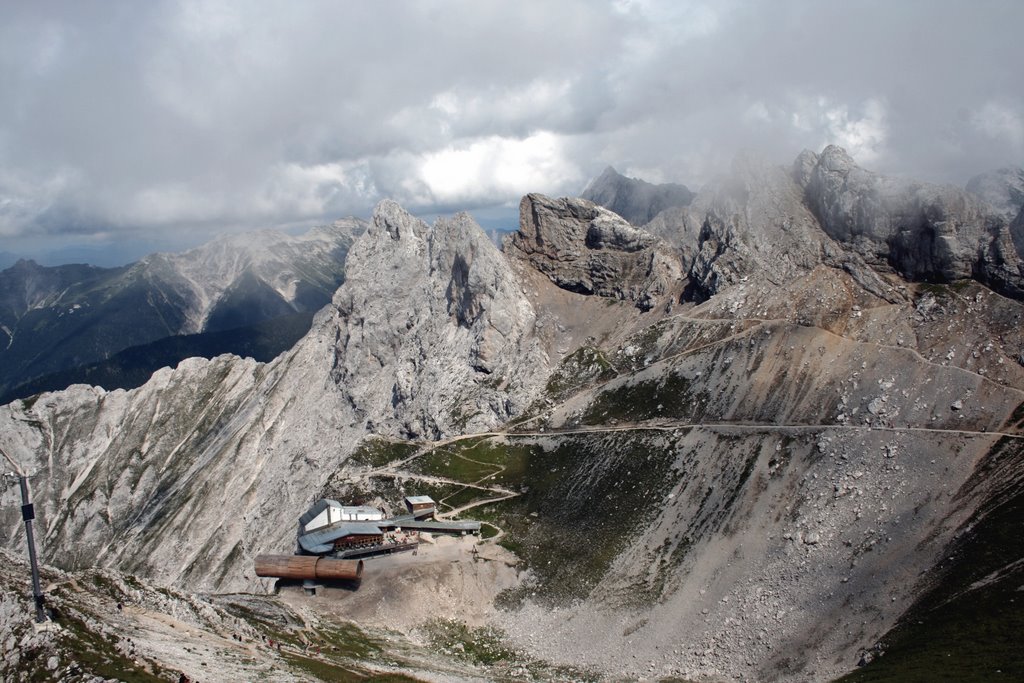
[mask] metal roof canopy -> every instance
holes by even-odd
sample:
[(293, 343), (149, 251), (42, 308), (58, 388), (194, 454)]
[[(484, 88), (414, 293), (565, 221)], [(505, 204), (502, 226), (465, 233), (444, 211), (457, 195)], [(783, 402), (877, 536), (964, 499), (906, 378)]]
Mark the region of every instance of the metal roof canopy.
[(315, 554), (320, 554), (333, 551), (333, 542), (350, 535), (382, 535), (383, 531), (378, 522), (346, 522), (298, 536), (298, 542), (304, 551)]
[[(319, 518), (323, 518), (322, 523), (318, 524), (312, 529), (308, 529), (309, 534), (316, 530), (341, 523), (350, 522), (375, 521), (383, 519), (383, 513), (377, 508), (365, 505), (347, 506), (333, 499), (322, 499), (309, 508), (299, 519), (299, 536), (307, 532), (307, 528)], [(328, 510), (333, 511), (324, 514)]]
[[(481, 522), (472, 520), (458, 521), (423, 520), (412, 514), (398, 515), (388, 519), (368, 521), (346, 521), (333, 523), (306, 533), (305, 526), (329, 507), (346, 508), (365, 507), (367, 506), (344, 506), (336, 500), (322, 499), (316, 503), (299, 518), (298, 543), (304, 553), (322, 555), (334, 551), (334, 541), (350, 535), (382, 535), (385, 530), (400, 528), (446, 533), (475, 533), (481, 530)], [(404, 499), (409, 502), (436, 504), (429, 496), (409, 496)], [(366, 509), (376, 511), (375, 507)]]

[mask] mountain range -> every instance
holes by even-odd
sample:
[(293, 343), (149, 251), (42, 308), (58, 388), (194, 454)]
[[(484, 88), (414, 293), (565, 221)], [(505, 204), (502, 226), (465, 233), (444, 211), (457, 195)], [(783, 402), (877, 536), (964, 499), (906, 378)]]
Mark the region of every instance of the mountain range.
[[(136, 263), (121, 268), (102, 268), (85, 265), (46, 267), (22, 260), (0, 274), (0, 400), (8, 401), (89, 379), (110, 389), (136, 387), (157, 369), (192, 355), (203, 355), (205, 345), (223, 352), (241, 353), (246, 349), (261, 348), (260, 360), (269, 360), (291, 345), (306, 330), (291, 323), (280, 327), (289, 334), (273, 336), (255, 325), (304, 313), (306, 319), (326, 303), (344, 279), (344, 259), (351, 242), (366, 226), (356, 219), (346, 219), (296, 237), (270, 231), (225, 237), (183, 253), (151, 255)], [(180, 353), (173, 352), (181, 343), (165, 343), (156, 350), (142, 348), (162, 340), (219, 332), (218, 340), (211, 344), (193, 338)]]
[[(33, 479), (42, 558), (63, 570), (110, 569), (177, 591), (220, 594), (271, 590), (250, 571), (256, 554), (294, 548), (294, 518), (320, 497), (395, 505), (409, 492), (428, 493), (452, 514), (471, 508), (495, 533), (481, 545), (493, 554), (425, 593), (398, 579), (359, 613), (366, 623), (419, 633), (428, 619), (485, 619), (510, 649), (596, 677), (660, 680), (907, 680), (910, 675), (985, 680), (1024, 675), (1018, 600), (1024, 575), (1024, 326), (1024, 215), (1007, 182), (986, 183), (982, 193), (882, 176), (861, 168), (842, 148), (828, 147), (782, 168), (746, 155), (687, 201), (628, 219), (590, 200), (529, 194), (520, 203), (520, 227), (498, 250), (467, 213), (425, 224), (392, 201), (382, 202), (345, 257), (345, 280), (299, 342), (269, 363), (229, 355), (184, 360), (129, 392), (78, 385), (0, 406), (3, 449)], [(0, 516), (0, 540), (19, 549), (19, 516), (7, 493)], [(645, 187), (604, 173), (598, 186)], [(187, 319), (196, 325), (211, 317), (195, 308)]]

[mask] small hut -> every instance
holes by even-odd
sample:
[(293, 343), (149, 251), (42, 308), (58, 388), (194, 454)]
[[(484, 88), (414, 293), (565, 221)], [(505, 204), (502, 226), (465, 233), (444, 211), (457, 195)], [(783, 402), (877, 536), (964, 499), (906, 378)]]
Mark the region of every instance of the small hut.
[(428, 496), (421, 495), (415, 496), (407, 496), (404, 500), (406, 507), (410, 514), (417, 518), (425, 517), (434, 514), (436, 508), (436, 504), (434, 500)]

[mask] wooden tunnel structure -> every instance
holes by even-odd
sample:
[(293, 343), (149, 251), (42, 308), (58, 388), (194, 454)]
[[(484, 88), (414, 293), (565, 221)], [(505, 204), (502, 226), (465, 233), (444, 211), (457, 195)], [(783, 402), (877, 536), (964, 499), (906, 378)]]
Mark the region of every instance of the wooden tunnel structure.
[(363, 567), (363, 560), (347, 560), (305, 555), (258, 555), (255, 560), (255, 571), (257, 576), (304, 580), (357, 580), (361, 578)]

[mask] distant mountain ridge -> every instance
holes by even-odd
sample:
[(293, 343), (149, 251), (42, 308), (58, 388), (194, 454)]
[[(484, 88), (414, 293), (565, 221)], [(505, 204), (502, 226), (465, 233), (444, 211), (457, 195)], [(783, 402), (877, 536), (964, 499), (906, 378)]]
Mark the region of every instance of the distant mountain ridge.
[[(102, 268), (80, 264), (46, 267), (24, 259), (0, 273), (0, 392), (10, 400), (14, 388), (43, 377), (55, 378), (76, 367), (99, 363), (124, 350), (174, 336), (240, 330), (277, 318), (314, 312), (327, 303), (344, 278), (344, 262), (353, 239), (365, 230), (365, 221), (344, 219), (297, 236), (267, 231), (221, 237), (184, 253), (155, 253), (133, 264), (117, 268)], [(250, 333), (239, 331), (241, 340)]]
[(667, 208), (687, 206), (696, 195), (684, 185), (672, 183), (654, 184), (635, 178), (629, 178), (618, 173), (613, 167), (609, 166), (587, 186), (581, 197), (607, 208), (637, 226), (647, 224), (659, 213)]
[(315, 313), (306, 311), (264, 320), (239, 328), (193, 334), (164, 337), (153, 342), (129, 347), (104, 360), (59, 371), (33, 379), (12, 388), (0, 396), (0, 404), (48, 391), (58, 391), (77, 383), (100, 386), (107, 390), (128, 389), (142, 386), (157, 369), (176, 366), (183, 359), (192, 357), (211, 358), (226, 354), (248, 357), (260, 362), (268, 362), (291, 347), (308, 331)]

